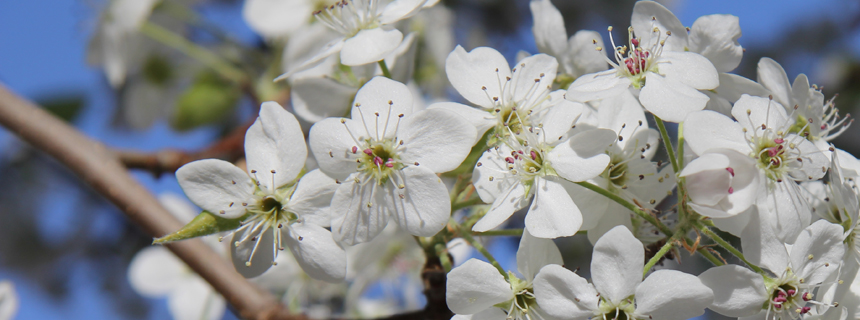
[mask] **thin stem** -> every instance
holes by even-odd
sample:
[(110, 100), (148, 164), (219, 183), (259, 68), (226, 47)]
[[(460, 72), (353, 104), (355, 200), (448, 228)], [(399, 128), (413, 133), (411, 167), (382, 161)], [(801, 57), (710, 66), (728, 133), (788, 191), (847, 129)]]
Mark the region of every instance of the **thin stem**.
[(663, 144), (666, 150), (675, 174), (679, 173), (680, 167), (678, 163), (678, 160), (675, 155), (674, 149), (665, 126), (664, 122), (659, 117), (655, 116), (654, 117), (660, 132), (663, 142)]
[(656, 227), (667, 236), (671, 236), (675, 233), (659, 221), (657, 218), (646, 212), (637, 206), (615, 194), (604, 189), (596, 185), (584, 181), (582, 182), (574, 182), (577, 184), (604, 196), (612, 200), (630, 210)]
[(679, 170), (682, 170), (684, 166), (684, 146), (685, 140), (683, 134), (683, 130), (684, 124), (682, 121), (678, 126), (678, 140), (677, 155), (677, 159), (679, 163)]
[(165, 28), (151, 22), (145, 22), (139, 29), (141, 33), (153, 39), (177, 50), (201, 62), (210, 67), (224, 77), (232, 80), (236, 82), (242, 82), (246, 80), (246, 76), (244, 72), (226, 61), (211, 51), (190, 41), (179, 35)]
[(720, 260), (720, 259), (716, 257), (710, 252), (705, 248), (699, 248), (697, 251), (716, 266), (721, 266), (725, 264)]
[(741, 252), (725, 240), (723, 239), (712, 230), (709, 228), (704, 226), (700, 223), (695, 223), (694, 226), (700, 231), (713, 240), (719, 245), (737, 257), (749, 266), (755, 271), (760, 274), (765, 275), (767, 274), (758, 266), (749, 262)]
[(663, 258), (663, 256), (669, 252), (674, 246), (675, 241), (679, 238), (685, 234), (682, 232), (678, 232), (666, 241), (666, 242), (654, 256), (648, 261), (644, 267), (643, 272), (643, 277), (647, 275), (647, 274), (654, 265)]
[(383, 75), (384, 76), (390, 79), (392, 78), (392, 76), (388, 68), (386, 63), (383, 58), (383, 60), (378, 60), (378, 65), (379, 65), (382, 71)]
[(458, 234), (484, 256), (504, 277), (506, 281), (509, 280), (509, 276), (498, 262), (488, 250), (479, 242), (474, 239), (471, 234), (471, 230), (463, 230), (461, 226), (452, 220), (449, 224), (455, 225), (459, 230)]
[(451, 210), (452, 212), (471, 206), (475, 205), (484, 204), (480, 197), (475, 196), (473, 198), (465, 200), (452, 203)]
[(442, 243), (437, 243), (435, 247), (436, 255), (440, 260), (442, 266), (446, 273), (451, 271), (453, 267), (452, 262), (449, 258), (446, 245)]
[(523, 232), (523, 229), (504, 229), (502, 230), (493, 230), (482, 232), (473, 232), (472, 234), (476, 236), (522, 236)]

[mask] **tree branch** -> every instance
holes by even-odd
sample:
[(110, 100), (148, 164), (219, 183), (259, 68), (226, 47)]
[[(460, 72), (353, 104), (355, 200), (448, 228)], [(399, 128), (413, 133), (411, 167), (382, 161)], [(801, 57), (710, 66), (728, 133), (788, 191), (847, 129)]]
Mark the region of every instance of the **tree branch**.
[[(120, 209), (134, 222), (155, 238), (182, 228), (182, 224), (163, 207), (148, 190), (131, 177), (116, 155), (103, 145), (85, 136), (61, 120), (51, 115), (32, 103), (14, 94), (4, 86), (0, 84), (0, 123), (22, 139), (53, 157), (69, 168)], [(167, 244), (168, 248), (223, 295), (244, 319), (304, 319), (304, 316), (292, 316), (269, 294), (258, 289), (236, 272), (230, 264), (201, 241), (196, 239)]]

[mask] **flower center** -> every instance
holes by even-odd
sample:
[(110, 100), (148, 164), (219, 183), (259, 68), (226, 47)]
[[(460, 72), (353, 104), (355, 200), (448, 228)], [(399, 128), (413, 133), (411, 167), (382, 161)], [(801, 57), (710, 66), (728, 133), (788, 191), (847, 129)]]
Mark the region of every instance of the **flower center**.
[(776, 133), (770, 129), (766, 129), (761, 136), (753, 137), (751, 142), (753, 145), (754, 154), (752, 155), (757, 161), (758, 167), (764, 170), (767, 177), (775, 181), (781, 181), (782, 177), (787, 173), (789, 168), (788, 163), (790, 156), (790, 150), (795, 148), (794, 144), (787, 143), (783, 138), (782, 133)]
[[(608, 27), (611, 45), (613, 45), (615, 61), (606, 59), (616, 70), (619, 76), (627, 77), (631, 80), (633, 87), (638, 89), (645, 85), (645, 80), (644, 73), (649, 71), (657, 74), (658, 70), (656, 61), (662, 52), (665, 41), (672, 34), (668, 32), (664, 35), (656, 26), (651, 29), (652, 43), (641, 43), (642, 38), (636, 38), (632, 27), (628, 27), (628, 44), (623, 46), (616, 45), (612, 36), (613, 27)], [(603, 47), (597, 47), (597, 51), (602, 51)]]
[(379, 26), (378, 13), (379, 0), (343, 0), (321, 10), (314, 12), (314, 16), (323, 24), (347, 37), (352, 37), (360, 31), (364, 29), (371, 29)]
[(535, 317), (529, 313), (538, 306), (531, 282), (520, 279), (510, 271), (509, 274), (511, 288), (514, 293), (514, 299), (511, 300), (509, 306), (505, 306), (507, 310), (508, 319), (532, 319)]
[(523, 144), (511, 151), (510, 155), (505, 157), (505, 162), (507, 163), (507, 167), (511, 174), (520, 176), (523, 181), (531, 181), (537, 176), (543, 176), (547, 174), (546, 170), (543, 169), (548, 168), (544, 162), (544, 151), (542, 148), (530, 147), (527, 142), (523, 142)]
[[(487, 98), (494, 107), (488, 110), (497, 121), (494, 133), (495, 140), (490, 142), (490, 145), (497, 145), (512, 134), (518, 134), (531, 125), (530, 117), (536, 112), (540, 112), (549, 106), (551, 85), (542, 86), (541, 81), (547, 75), (541, 72), (538, 77), (533, 79), (528, 79), (517, 74), (527, 66), (521, 62), (518, 66), (512, 69), (512, 77), (502, 76), (497, 68), (495, 71), (497, 75), (497, 83), (489, 85), (498, 87), (499, 96), (491, 96), (486, 85), (481, 87)], [(517, 91), (518, 83), (523, 81), (528, 81), (532, 84), (527, 87), (519, 87), (526, 92)]]
[(595, 316), (590, 319), (599, 320), (638, 320), (634, 317), (635, 307), (634, 299), (632, 296), (616, 304), (615, 304), (601, 297)]
[(362, 148), (356, 147), (351, 148), (353, 153), (359, 154), (359, 149), (361, 149), (358, 161), (358, 170), (367, 174), (377, 180), (377, 183), (381, 184), (389, 180), (394, 171), (403, 169), (405, 166), (400, 160), (398, 145), (391, 139), (384, 139), (381, 141), (367, 140)]

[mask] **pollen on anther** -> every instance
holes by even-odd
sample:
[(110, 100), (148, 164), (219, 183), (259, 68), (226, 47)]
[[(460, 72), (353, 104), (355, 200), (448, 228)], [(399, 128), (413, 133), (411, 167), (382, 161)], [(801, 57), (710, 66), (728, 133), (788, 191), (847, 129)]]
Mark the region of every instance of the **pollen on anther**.
[(225, 210), (221, 210), (220, 209), (219, 214), (223, 214), (222, 215), (226, 213)]

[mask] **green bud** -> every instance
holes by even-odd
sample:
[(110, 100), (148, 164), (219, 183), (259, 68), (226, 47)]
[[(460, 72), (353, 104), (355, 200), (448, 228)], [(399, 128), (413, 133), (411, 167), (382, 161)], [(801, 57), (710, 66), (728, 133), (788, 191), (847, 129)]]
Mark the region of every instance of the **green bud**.
[(153, 244), (161, 244), (204, 236), (235, 229), (241, 226), (242, 218), (232, 219), (227, 219), (216, 216), (207, 211), (203, 211), (185, 226), (179, 230), (175, 232), (160, 238), (154, 239)]

